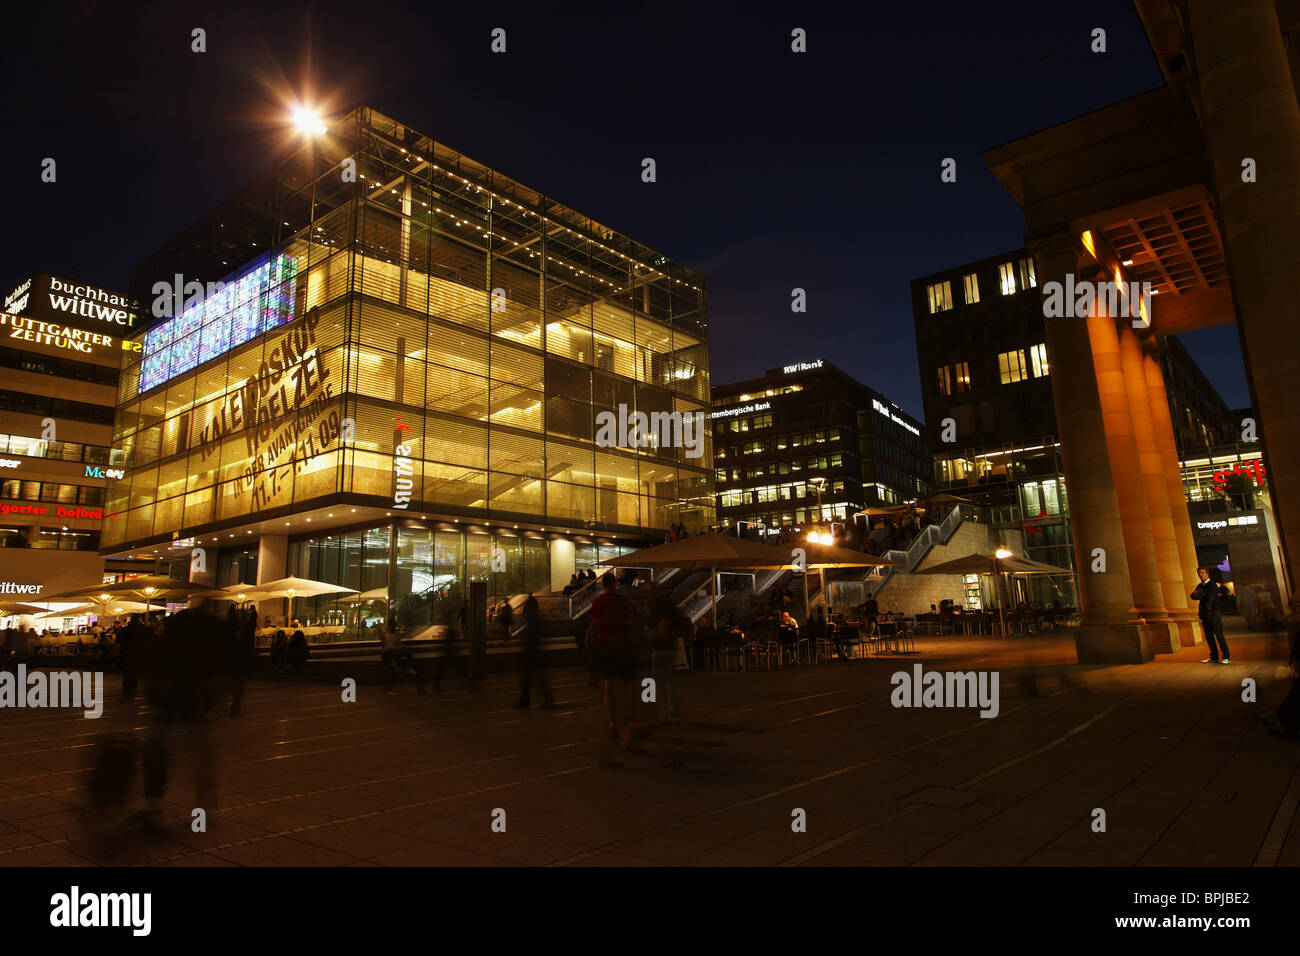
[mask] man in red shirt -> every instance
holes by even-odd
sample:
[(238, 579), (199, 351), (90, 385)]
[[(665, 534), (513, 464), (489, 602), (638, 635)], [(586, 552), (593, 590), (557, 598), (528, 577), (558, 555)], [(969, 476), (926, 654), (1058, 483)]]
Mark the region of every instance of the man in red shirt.
[[(634, 728), (631, 718), (634, 711), (634, 653), (633, 638), (636, 627), (636, 613), (631, 601), (616, 592), (617, 582), (613, 573), (606, 573), (601, 579), (603, 591), (592, 603), (592, 616), (596, 634), (596, 653), (602, 679), (604, 704), (610, 738), (621, 738), (623, 752), (644, 753), (631, 739)], [(616, 711), (620, 683), (625, 701), (625, 726), (620, 734)], [(620, 762), (607, 755), (600, 762), (602, 767), (623, 767)]]

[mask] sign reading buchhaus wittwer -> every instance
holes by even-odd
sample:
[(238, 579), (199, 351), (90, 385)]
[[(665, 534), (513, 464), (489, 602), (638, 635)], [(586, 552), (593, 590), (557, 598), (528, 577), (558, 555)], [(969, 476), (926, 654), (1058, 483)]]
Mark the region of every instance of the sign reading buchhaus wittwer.
[[(383, 589), (395, 602), (410, 594), (455, 598), (469, 580), (486, 578), (496, 593), (551, 589), (578, 568), (660, 537), (675, 523), (700, 528), (712, 525), (712, 450), (641, 441), (619, 447), (600, 440), (597, 415), (618, 410), (699, 415), (709, 409), (705, 291), (701, 275), (365, 107), (347, 115), (268, 175), (275, 188), (255, 183), (135, 270), (131, 291), (154, 309), (123, 367), (115, 441), (125, 451), (129, 478), (113, 486), (104, 546), (114, 552), (136, 551), (181, 537), (218, 551), (208, 559), (219, 584), (297, 574), (362, 590)], [(266, 211), (265, 195), (282, 196), (281, 205)], [(179, 298), (191, 283), (206, 294)]]

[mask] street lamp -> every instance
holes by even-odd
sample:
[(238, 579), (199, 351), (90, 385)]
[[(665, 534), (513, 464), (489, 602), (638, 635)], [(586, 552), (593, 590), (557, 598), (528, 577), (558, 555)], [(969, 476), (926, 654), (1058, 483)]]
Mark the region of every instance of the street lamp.
[(326, 128), (317, 112), (310, 108), (303, 105), (297, 105), (291, 109), (291, 120), (305, 135), (320, 135), (326, 133)]
[[(1000, 566), (1001, 561), (1012, 556), (1012, 552), (1006, 548), (1000, 547), (995, 551), (995, 564), (996, 580), (1000, 582), (1002, 573)], [(1006, 635), (1004, 611), (1004, 603), (1000, 591), (998, 597), (1000, 625), (1001, 626), (1003, 639), (1005, 639)]]

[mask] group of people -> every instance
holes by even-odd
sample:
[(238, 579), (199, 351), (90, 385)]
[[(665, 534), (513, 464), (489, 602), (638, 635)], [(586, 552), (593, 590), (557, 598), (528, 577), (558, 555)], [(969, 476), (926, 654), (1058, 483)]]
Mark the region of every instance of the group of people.
[(680, 523), (672, 525), (667, 535), (666, 535), (663, 543), (670, 543), (682, 539), (690, 537), (690, 533), (684, 524)]
[(563, 590), (562, 593), (566, 598), (587, 586), (596, 579), (595, 571), (589, 568), (588, 569), (577, 571), (571, 576), (570, 580)]

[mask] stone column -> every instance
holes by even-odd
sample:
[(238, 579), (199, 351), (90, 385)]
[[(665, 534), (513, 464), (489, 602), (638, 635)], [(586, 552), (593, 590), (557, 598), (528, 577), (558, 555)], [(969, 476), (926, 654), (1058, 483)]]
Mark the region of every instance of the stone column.
[[(1132, 591), (1087, 324), (1083, 319), (1044, 317), (1045, 337), (1078, 572), (1082, 621), (1076, 632), (1076, 651), (1080, 663), (1140, 663), (1153, 659), (1149, 633), (1134, 609)], [(1044, 295), (1051, 283), (1063, 284), (1067, 274), (1077, 274), (1078, 240), (1063, 231), (1027, 238), (1028, 251), (1034, 256)], [(1105, 553), (1105, 571), (1094, 571), (1096, 548)]]
[(1156, 437), (1144, 365), (1142, 344), (1132, 326), (1124, 325), (1119, 330), (1120, 359), (1132, 421), (1140, 474), (1133, 479), (1140, 480), (1144, 491), (1165, 616), (1172, 624), (1168, 647), (1160, 647), (1155, 628), (1152, 633), (1154, 650), (1158, 653), (1180, 651), (1185, 635), (1192, 644), (1191, 623), (1184, 614), (1174, 614), (1174, 608), (1186, 612), (1186, 601), (1180, 601), (1183, 579), (1170, 505), (1163, 460)]
[[(1127, 381), (1122, 367), (1117, 322), (1129, 324), (1132, 320), (1097, 314), (1086, 319), (1111, 466), (1134, 603), (1138, 614), (1148, 624), (1152, 651), (1165, 654), (1176, 649), (1177, 632), (1165, 610), (1145, 487), (1142, 478), (1134, 420), (1129, 401), (1129, 389), (1134, 383)], [(1145, 399), (1145, 382), (1141, 378), (1142, 396)]]
[[(258, 541), (257, 585), (289, 576), (286, 571), (288, 536), (283, 534), (261, 534)], [(285, 599), (277, 598), (258, 602), (259, 621), (267, 615), (279, 618), (285, 613)]]
[[(1297, 356), (1295, 310), (1300, 297), (1300, 113), (1274, 0), (1188, 0), (1187, 12), (1201, 103), (1200, 118), (1213, 171), (1217, 215), (1221, 221), (1240, 338), (1260, 430), (1273, 507), (1291, 590), (1289, 619), (1293, 630), (1300, 626), (1300, 599), (1295, 575), (1300, 566), (1300, 415), (1295, 393), (1300, 364)], [(1243, 182), (1243, 160), (1255, 160), (1256, 182)]]
[(1177, 591), (1164, 587), (1166, 606), (1179, 628), (1179, 634), (1183, 646), (1203, 644), (1203, 630), (1196, 610), (1189, 597), (1199, 582), (1196, 572), (1198, 564), (1186, 493), (1181, 476), (1176, 442), (1163, 373), (1158, 354), (1152, 343), (1147, 343), (1152, 346), (1144, 349), (1142, 359), (1155, 442), (1159, 453), (1176, 544), (1182, 587)]

